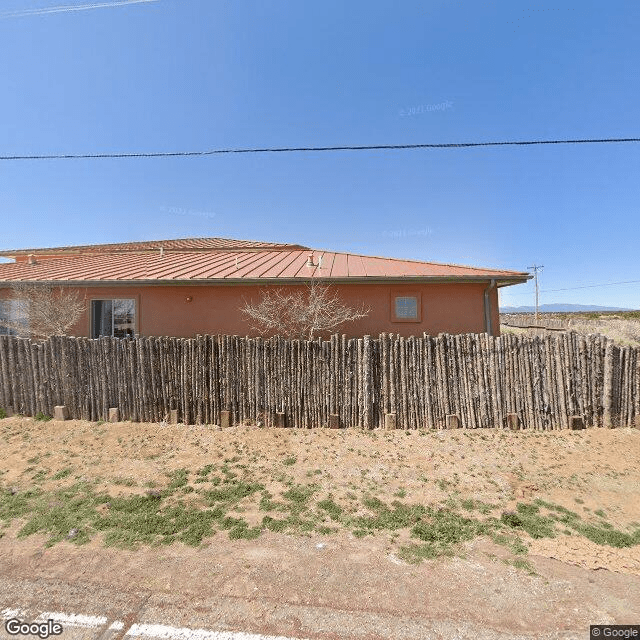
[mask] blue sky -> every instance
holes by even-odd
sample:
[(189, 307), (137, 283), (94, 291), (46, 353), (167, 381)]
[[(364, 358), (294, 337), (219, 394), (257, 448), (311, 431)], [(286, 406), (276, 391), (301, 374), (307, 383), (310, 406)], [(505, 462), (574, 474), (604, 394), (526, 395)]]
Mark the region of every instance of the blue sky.
[[(166, 0), (47, 14), (9, 15), (12, 11), (95, 4), (109, 0), (4, 0), (0, 14), (1, 102), (0, 155), (193, 150), (236, 147), (396, 144), (576, 138), (639, 137), (640, 61), (640, 4), (635, 0), (565, 2), (467, 1)], [(0, 247), (13, 248), (205, 236), (302, 243), (313, 247), (380, 255), (524, 270), (533, 263), (543, 264), (540, 303), (562, 302), (640, 307), (640, 283), (575, 289), (588, 285), (640, 279), (638, 264), (640, 143), (428, 150), (238, 155), (183, 159), (31, 161), (0, 162)], [(533, 283), (502, 290), (502, 304), (533, 304)]]

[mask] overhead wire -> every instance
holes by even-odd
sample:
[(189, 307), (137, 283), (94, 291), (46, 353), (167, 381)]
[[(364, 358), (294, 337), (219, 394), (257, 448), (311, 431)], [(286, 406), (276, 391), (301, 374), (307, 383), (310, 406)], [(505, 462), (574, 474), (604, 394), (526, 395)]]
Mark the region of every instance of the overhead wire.
[[(629, 281), (624, 281), (605, 283), (588, 285), (584, 285), (575, 287), (562, 288), (549, 290), (540, 289), (540, 293), (544, 293), (576, 290), (590, 288), (595, 288), (609, 286), (632, 284), (640, 284), (640, 280), (633, 280)], [(508, 295), (531, 295), (531, 291), (527, 292), (517, 291), (519, 292), (509, 292)]]
[(463, 148), (484, 147), (577, 144), (628, 143), (640, 143), (640, 138), (604, 138), (598, 139), (536, 140), (448, 143), (403, 144), (385, 145), (353, 145), (310, 147), (225, 148), (196, 151), (103, 153), (15, 155), (0, 155), (0, 161), (37, 160), (103, 159), (142, 158), (193, 157), (199, 157), (226, 154), (273, 153), (300, 152), (324, 152), (347, 151), (386, 150), (428, 149)]
[(29, 9), (23, 9), (1, 12), (0, 19), (4, 19), (64, 13), (83, 11), (102, 8), (119, 7), (129, 5), (156, 2), (160, 0), (117, 0), (113, 2), (93, 3), (81, 5), (61, 5)]

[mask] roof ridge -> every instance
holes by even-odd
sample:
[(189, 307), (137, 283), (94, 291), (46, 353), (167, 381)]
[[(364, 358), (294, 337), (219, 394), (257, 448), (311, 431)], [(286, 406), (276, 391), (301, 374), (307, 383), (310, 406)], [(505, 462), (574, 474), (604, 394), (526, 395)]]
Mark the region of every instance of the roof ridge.
[[(140, 244), (140, 249), (144, 250), (144, 245), (153, 246), (158, 246), (164, 243), (216, 241), (236, 243), (241, 243), (246, 249), (252, 246), (257, 248), (278, 247), (295, 247), (306, 251), (308, 247), (293, 243), (277, 242), (271, 242), (259, 240), (249, 240), (216, 236), (195, 236), (197, 237), (174, 238), (165, 238), (153, 240), (140, 240), (125, 242), (113, 242), (97, 244), (65, 245), (53, 247), (35, 247), (15, 249), (0, 249), (0, 255), (6, 254), (40, 253), (49, 251), (56, 252), (75, 250), (97, 249), (121, 248), (132, 247)], [(194, 246), (192, 247), (179, 247), (186, 250), (197, 249), (211, 250), (219, 248), (233, 250), (240, 247), (202, 247)], [(164, 248), (168, 250), (173, 250), (169, 247)]]

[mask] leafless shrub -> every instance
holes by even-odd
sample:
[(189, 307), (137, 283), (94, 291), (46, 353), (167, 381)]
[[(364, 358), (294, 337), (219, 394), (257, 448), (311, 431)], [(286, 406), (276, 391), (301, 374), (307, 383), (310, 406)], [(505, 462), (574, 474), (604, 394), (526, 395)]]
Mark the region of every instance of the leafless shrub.
[(262, 292), (261, 300), (256, 304), (245, 302), (241, 310), (244, 315), (252, 324), (253, 329), (264, 335), (280, 335), (287, 338), (311, 340), (319, 334), (336, 331), (340, 326), (368, 316), (370, 309), (365, 307), (355, 308), (345, 305), (332, 288), (328, 285), (313, 281), (300, 290), (291, 291), (283, 288), (269, 289)]
[(79, 298), (77, 293), (61, 287), (56, 288), (46, 285), (27, 283), (17, 283), (11, 287), (11, 300), (17, 302), (16, 306), (17, 314), (0, 316), (0, 326), (13, 332), (22, 337), (31, 337), (37, 339), (44, 339), (56, 335), (67, 335), (68, 330), (77, 323), (85, 309), (85, 302)]

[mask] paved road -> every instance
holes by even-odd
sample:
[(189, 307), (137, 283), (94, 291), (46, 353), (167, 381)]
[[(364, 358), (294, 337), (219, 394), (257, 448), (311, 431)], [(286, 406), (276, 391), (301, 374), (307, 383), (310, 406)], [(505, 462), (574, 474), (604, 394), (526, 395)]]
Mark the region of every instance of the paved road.
[[(640, 582), (637, 576), (582, 569), (540, 557), (530, 557), (539, 575), (531, 576), (486, 554), (487, 542), (476, 541), (467, 548), (465, 558), (455, 557), (406, 566), (387, 550), (383, 539), (354, 540), (331, 537), (319, 545), (315, 539), (266, 533), (255, 541), (231, 541), (221, 535), (209, 546), (193, 549), (176, 545), (127, 551), (103, 547), (98, 540), (82, 546), (62, 544), (44, 548), (42, 538), (17, 539), (8, 533), (0, 539), (0, 617), (27, 621), (57, 619), (64, 627), (63, 640), (85, 639), (100, 640), (160, 639), (201, 640), (262, 640), (276, 637), (301, 640), (587, 640), (589, 624), (631, 624), (640, 621)], [(0, 640), (25, 637), (8, 635), (0, 622)]]
[[(419, 617), (399, 616), (361, 611), (336, 610), (332, 608), (284, 604), (275, 606), (269, 601), (212, 596), (204, 600), (176, 595), (136, 591), (126, 592), (87, 585), (79, 586), (58, 581), (13, 579), (0, 579), (0, 615), (5, 621), (14, 618), (30, 622), (51, 619), (60, 623), (64, 630), (61, 637), (65, 640), (127, 640), (135, 638), (146, 640), (174, 639), (187, 640), (374, 640), (386, 639), (401, 640), (449, 640), (473, 638), (477, 640), (533, 640), (533, 635), (504, 634), (467, 622), (435, 621)], [(559, 640), (584, 640), (585, 633), (565, 632), (543, 636)], [(283, 635), (277, 629), (292, 628), (314, 629), (313, 634)], [(9, 638), (3, 623), (0, 638)]]
[(13, 635), (23, 631), (41, 638), (63, 635), (67, 639), (80, 640), (86, 638), (98, 638), (102, 640), (112, 640), (119, 637), (148, 639), (165, 638), (181, 638), (192, 640), (296, 640), (291, 638), (253, 633), (200, 629), (180, 628), (167, 625), (135, 623), (128, 625), (122, 620), (111, 621), (107, 616), (94, 616), (72, 613), (43, 611), (38, 616), (30, 615), (29, 610), (5, 609), (0, 613), (4, 621), (7, 634)]

